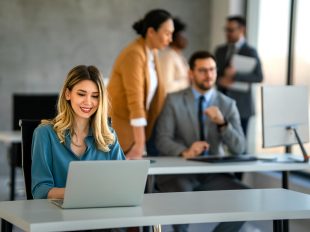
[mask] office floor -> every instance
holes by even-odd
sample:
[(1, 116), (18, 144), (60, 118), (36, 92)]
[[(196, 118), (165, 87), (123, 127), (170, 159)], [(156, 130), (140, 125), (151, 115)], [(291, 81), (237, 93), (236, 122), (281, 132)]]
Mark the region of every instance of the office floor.
[[(5, 156), (0, 155), (0, 201), (8, 200), (9, 192), (9, 170), (7, 161)], [(254, 221), (252, 222), (246, 222), (242, 228), (241, 232), (267, 232), (272, 231), (272, 221)], [(309, 232), (310, 220), (294, 220), (290, 222), (290, 231), (295, 232)], [(21, 170), (17, 170), (17, 178), (16, 195), (16, 199), (23, 199), (25, 198), (23, 178)], [(189, 232), (211, 232), (216, 225), (215, 222), (211, 224), (192, 224), (189, 228)], [(172, 232), (172, 227), (168, 225), (164, 225), (162, 229), (163, 232)], [(14, 232), (21, 232), (21, 230), (17, 228), (14, 228)], [(245, 179), (249, 182), (249, 177)], [(255, 182), (260, 181), (256, 179)], [(263, 176), (258, 178), (264, 178)]]

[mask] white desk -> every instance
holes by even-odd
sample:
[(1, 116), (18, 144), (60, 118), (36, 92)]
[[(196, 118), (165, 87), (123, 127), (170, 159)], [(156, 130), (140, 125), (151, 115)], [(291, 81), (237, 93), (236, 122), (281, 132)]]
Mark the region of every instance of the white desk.
[(8, 145), (10, 145), (12, 143), (20, 143), (21, 141), (21, 131), (0, 131), (0, 142), (2, 142)]
[[(289, 178), (288, 172), (291, 171), (310, 169), (310, 163), (297, 163), (289, 162), (291, 163), (279, 162), (269, 162), (261, 161), (241, 162), (219, 163), (210, 163), (194, 161), (188, 161), (182, 158), (178, 157), (148, 157), (148, 159), (156, 160), (151, 165), (149, 169), (149, 174), (147, 186), (147, 191), (152, 192), (154, 182), (153, 175), (174, 174), (188, 174), (211, 173), (216, 173), (239, 172), (250, 172), (273, 171), (282, 171), (282, 188), (288, 188)], [(289, 231), (288, 221), (283, 221), (283, 231)], [(276, 155), (282, 160), (285, 160), (286, 156), (292, 156), (292, 154), (280, 154)]]
[[(4, 143), (8, 148), (12, 143), (20, 143), (22, 139), (21, 131), (0, 131), (0, 142)], [(13, 163), (14, 162), (10, 162), (10, 200), (14, 200), (15, 192), (15, 180), (16, 178), (15, 167)]]
[(235, 221), (272, 220), (277, 221), (283, 219), (310, 219), (310, 195), (305, 194), (283, 189), (252, 189), (250, 190), (208, 191), (198, 192), (145, 194), (143, 203), (141, 207), (94, 208), (90, 209), (75, 209), (63, 210), (45, 200), (31, 200), (0, 202), (0, 218), (17, 226), (23, 230), (35, 232), (48, 231), (66, 231), (124, 227), (139, 226), (144, 226), (158, 224), (170, 224), (201, 223)]
[[(147, 186), (147, 191), (151, 193), (154, 185), (154, 175), (175, 174), (187, 174), (216, 173), (239, 172), (251, 172), (274, 171), (282, 171), (282, 187), (288, 189), (289, 187), (289, 171), (294, 171), (310, 169), (310, 163), (278, 162), (253, 161), (241, 162), (219, 163), (212, 163), (193, 161), (188, 161), (182, 158), (178, 157), (149, 157), (146, 159), (150, 159), (156, 161), (153, 163), (151, 163), (149, 170), (149, 174)], [(274, 156), (282, 157), (281, 159), (286, 156), (292, 156), (292, 154), (279, 154)], [(284, 226), (288, 227), (287, 225)]]
[[(149, 171), (149, 175), (177, 174), (186, 174), (209, 173), (216, 173), (239, 172), (245, 172), (278, 171), (292, 171), (310, 169), (310, 163), (290, 163), (272, 162), (256, 161), (221, 163), (210, 163), (194, 161), (188, 161), (182, 158), (176, 157), (148, 157), (148, 159), (155, 160), (155, 162), (151, 164)], [(284, 156), (283, 154), (278, 156)]]

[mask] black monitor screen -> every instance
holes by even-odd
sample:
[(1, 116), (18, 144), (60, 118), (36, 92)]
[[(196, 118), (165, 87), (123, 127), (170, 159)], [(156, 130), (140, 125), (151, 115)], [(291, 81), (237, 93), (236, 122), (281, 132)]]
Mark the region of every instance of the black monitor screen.
[(50, 119), (56, 117), (57, 108), (57, 104), (58, 94), (13, 94), (13, 130), (20, 130), (19, 123), (19, 119)]

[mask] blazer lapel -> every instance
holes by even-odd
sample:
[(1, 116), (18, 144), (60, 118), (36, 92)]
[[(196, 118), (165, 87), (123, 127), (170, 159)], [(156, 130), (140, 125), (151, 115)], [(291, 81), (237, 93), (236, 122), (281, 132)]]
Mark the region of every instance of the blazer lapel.
[(147, 105), (147, 98), (150, 86), (150, 76), (149, 72), (148, 63), (149, 59), (145, 42), (145, 41), (142, 37), (137, 39), (140, 46), (142, 46), (144, 53), (145, 59), (144, 74), (145, 80), (144, 97), (143, 102), (144, 100), (145, 109)]
[(156, 93), (160, 99), (164, 99), (166, 96), (166, 90), (165, 83), (163, 79), (163, 76), (160, 69), (158, 57), (158, 51), (156, 50), (154, 50), (154, 58), (156, 73), (157, 73), (158, 87)]
[(246, 42), (245, 41), (238, 51), (238, 54), (242, 55), (246, 54), (247, 48), (248, 46)]
[[(198, 118), (197, 114), (197, 110), (195, 108), (195, 101), (194, 96), (192, 92), (191, 88), (188, 88), (184, 93), (184, 100), (186, 109), (190, 119), (190, 122), (192, 125), (193, 130), (194, 129), (196, 137), (196, 142), (199, 138), (199, 133), (198, 129), (199, 127), (197, 118)], [(185, 123), (189, 123), (189, 122), (183, 122)]]
[(145, 109), (147, 105), (147, 98), (150, 86), (150, 77), (148, 65), (149, 59), (148, 54), (146, 50), (146, 49), (145, 47), (146, 60), (145, 67), (144, 72), (145, 70), (145, 82), (146, 86), (145, 91), (145, 96), (144, 94), (145, 98), (144, 100), (145, 102)]

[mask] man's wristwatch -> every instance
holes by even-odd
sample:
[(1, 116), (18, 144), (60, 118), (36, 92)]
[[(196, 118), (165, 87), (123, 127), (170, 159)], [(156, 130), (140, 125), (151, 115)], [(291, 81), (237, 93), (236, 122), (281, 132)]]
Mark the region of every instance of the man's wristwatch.
[(224, 123), (220, 124), (217, 125), (218, 129), (221, 129), (227, 126), (228, 124), (229, 123), (225, 120), (224, 119)]

